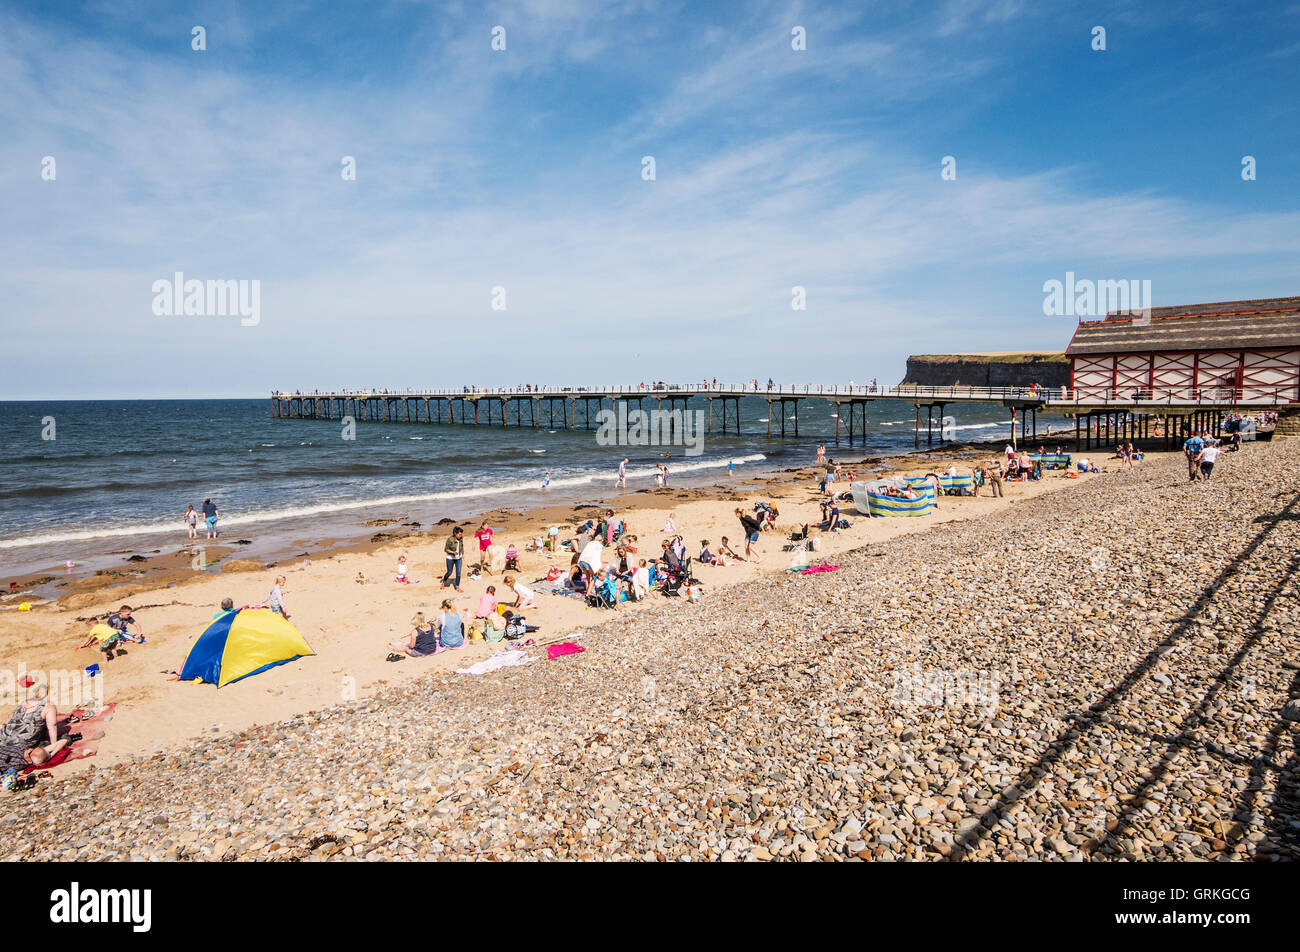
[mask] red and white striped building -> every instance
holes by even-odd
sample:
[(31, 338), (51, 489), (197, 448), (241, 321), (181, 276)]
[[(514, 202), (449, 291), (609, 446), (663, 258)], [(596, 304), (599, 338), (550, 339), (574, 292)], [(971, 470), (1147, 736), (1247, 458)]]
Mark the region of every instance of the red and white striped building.
[(1150, 315), (1110, 314), (1102, 321), (1080, 322), (1065, 352), (1071, 363), (1071, 390), (1075, 399), (1118, 401), (1207, 401), (1222, 405), (1294, 404), (1300, 402), (1300, 297), (1228, 302), (1150, 309)]

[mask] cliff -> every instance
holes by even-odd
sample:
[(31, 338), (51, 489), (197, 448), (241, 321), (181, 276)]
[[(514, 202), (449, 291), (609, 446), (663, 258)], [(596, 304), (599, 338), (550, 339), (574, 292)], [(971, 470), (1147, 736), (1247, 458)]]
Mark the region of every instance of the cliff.
[(931, 386), (1017, 387), (1036, 383), (1046, 387), (1068, 387), (1070, 365), (1063, 352), (1015, 352), (1007, 353), (940, 355), (915, 355), (908, 358), (904, 383)]

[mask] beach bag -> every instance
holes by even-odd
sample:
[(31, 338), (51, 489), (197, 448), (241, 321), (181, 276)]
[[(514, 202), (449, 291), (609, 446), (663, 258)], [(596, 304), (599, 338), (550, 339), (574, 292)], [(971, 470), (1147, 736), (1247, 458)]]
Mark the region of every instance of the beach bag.
[(689, 585), (684, 588), (684, 593), (690, 602), (699, 602), (702, 596), (702, 590), (700, 586), (696, 585)]
[(845, 529), (850, 528), (850, 524), (847, 519), (841, 518), (838, 523), (838, 528)]
[(551, 566), (547, 573), (546, 578), (547, 581), (554, 581), (560, 578), (562, 571), (559, 566)]

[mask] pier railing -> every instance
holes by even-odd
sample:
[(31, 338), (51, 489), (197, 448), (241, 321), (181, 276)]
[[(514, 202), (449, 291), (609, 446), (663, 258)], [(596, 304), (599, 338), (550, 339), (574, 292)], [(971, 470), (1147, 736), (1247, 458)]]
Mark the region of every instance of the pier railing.
[(410, 388), (403, 390), (272, 391), (271, 399), (332, 399), (371, 400), (430, 399), (475, 401), (485, 399), (556, 399), (724, 397), (754, 396), (768, 400), (818, 398), (840, 401), (893, 399), (923, 404), (967, 402), (1041, 405), (1051, 409), (1118, 405), (1148, 407), (1235, 406), (1279, 406), (1300, 402), (1296, 385), (1272, 388), (1255, 386), (1245, 387), (1148, 388), (1143, 386), (1074, 388), (877, 385), (765, 384), (725, 383), (511, 387), (485, 388)]
[(973, 402), (995, 402), (1003, 400), (1040, 400), (1051, 391), (1044, 388), (1023, 387), (923, 386), (896, 386), (797, 384), (772, 385), (736, 383), (696, 384), (610, 385), (474, 388), (410, 388), (402, 390), (272, 391), (271, 398), (347, 398), (351, 399), (410, 398), (466, 399), (487, 398), (562, 397), (587, 398), (620, 396), (756, 396), (770, 399), (817, 397), (850, 399), (861, 398), (914, 400), (946, 399)]

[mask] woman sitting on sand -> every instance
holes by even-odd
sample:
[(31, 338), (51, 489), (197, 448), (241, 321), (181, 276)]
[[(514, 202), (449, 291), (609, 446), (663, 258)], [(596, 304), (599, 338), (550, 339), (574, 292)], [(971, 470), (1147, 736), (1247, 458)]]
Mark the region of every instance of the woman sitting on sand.
[(52, 757), (69, 744), (70, 739), (66, 737), (47, 745), (38, 745), (28, 748), (0, 742), (0, 771), (16, 770), (20, 771), (29, 766), (39, 766), (48, 762)]
[(37, 745), (44, 734), (52, 745), (58, 738), (58, 712), (55, 706), (48, 701), (48, 687), (44, 684), (37, 684), (31, 688), (29, 697), (19, 704), (9, 720), (0, 730), (0, 744), (16, 747), (27, 750)]
[(426, 622), (423, 612), (417, 612), (411, 621), (412, 630), (408, 639), (389, 643), (389, 647), (395, 651), (400, 651), (412, 657), (421, 657), (438, 653), (438, 638), (433, 625)]
[(460, 613), (454, 610), (450, 600), (444, 600), (441, 604), (442, 611), (437, 620), (439, 648), (444, 649), (452, 649), (461, 648), (465, 646), (463, 622)]

